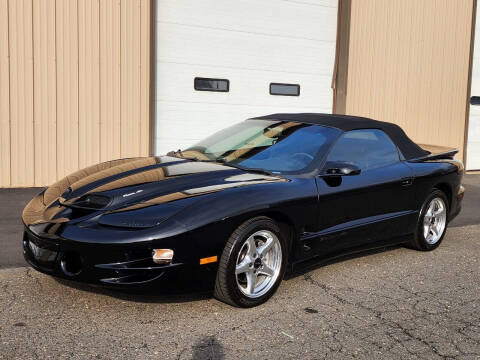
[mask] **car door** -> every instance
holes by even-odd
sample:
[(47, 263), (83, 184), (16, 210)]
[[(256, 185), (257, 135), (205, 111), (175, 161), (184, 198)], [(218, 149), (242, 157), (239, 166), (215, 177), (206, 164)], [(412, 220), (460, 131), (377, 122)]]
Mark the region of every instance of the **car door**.
[[(310, 243), (318, 255), (327, 255), (349, 248), (373, 247), (377, 243), (387, 238), (398, 238), (411, 232), (415, 219), (412, 187), (413, 173), (409, 166), (402, 160), (402, 156), (394, 143), (383, 131), (376, 129), (352, 130), (343, 134), (332, 148), (320, 173), (316, 180), (318, 192), (318, 233)], [(326, 175), (329, 166), (337, 166), (342, 163), (354, 165), (360, 169), (360, 173), (356, 175)]]

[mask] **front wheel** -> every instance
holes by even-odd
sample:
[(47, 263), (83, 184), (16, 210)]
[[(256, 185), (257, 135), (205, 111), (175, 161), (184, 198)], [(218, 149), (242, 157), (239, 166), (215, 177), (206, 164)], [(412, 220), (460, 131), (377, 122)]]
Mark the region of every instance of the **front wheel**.
[(272, 219), (263, 216), (248, 220), (237, 228), (230, 237), (225, 247), (220, 260), (215, 286), (214, 296), (218, 299), (232, 305), (242, 307), (250, 307), (258, 305), (269, 299), (277, 289), (283, 277), (286, 268), (287, 254), (286, 240), (279, 227)]
[(442, 191), (435, 188), (427, 198), (422, 207), (412, 245), (415, 249), (423, 251), (429, 251), (434, 249), (439, 246), (445, 235), (447, 226), (448, 202), (446, 196)]

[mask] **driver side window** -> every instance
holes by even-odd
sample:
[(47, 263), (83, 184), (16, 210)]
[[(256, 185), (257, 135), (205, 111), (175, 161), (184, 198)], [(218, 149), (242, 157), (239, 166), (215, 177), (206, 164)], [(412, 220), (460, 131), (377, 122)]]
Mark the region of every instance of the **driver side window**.
[(398, 151), (395, 145), (387, 135), (383, 131), (376, 129), (366, 129), (362, 130), (353, 130), (345, 133), (341, 136), (332, 149), (327, 159), (328, 162), (345, 162), (353, 164), (357, 166), (363, 171), (370, 169), (376, 168), (394, 163), (400, 160)]

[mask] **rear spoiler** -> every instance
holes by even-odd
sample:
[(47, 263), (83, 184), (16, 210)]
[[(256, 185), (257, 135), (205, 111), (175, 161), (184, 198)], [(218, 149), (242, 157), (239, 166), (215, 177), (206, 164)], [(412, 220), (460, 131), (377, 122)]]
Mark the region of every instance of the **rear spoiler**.
[(419, 162), (428, 160), (447, 159), (453, 159), (454, 155), (458, 153), (459, 149), (442, 146), (423, 144), (416, 144), (421, 148), (429, 153), (427, 155), (409, 160), (411, 162)]

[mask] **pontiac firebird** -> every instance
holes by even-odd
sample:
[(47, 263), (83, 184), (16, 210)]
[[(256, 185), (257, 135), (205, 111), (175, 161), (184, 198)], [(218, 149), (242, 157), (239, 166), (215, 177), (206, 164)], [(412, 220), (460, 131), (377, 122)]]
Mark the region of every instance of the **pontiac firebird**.
[(101, 163), (76, 172), (45, 189), (26, 206), (22, 216), (25, 226), (23, 245), (25, 260), (37, 270), (58, 277), (110, 287), (127, 287), (145, 285), (159, 288), (175, 274), (195, 274), (207, 269), (211, 272), (215, 298), (235, 306), (248, 307), (260, 304), (273, 295), (285, 274), (306, 264), (368, 249), (400, 244), (422, 251), (434, 250), (442, 242), (449, 221), (459, 213), (464, 192), (461, 182), (464, 170), (462, 163), (453, 158), (457, 150), (432, 146), (416, 145), (397, 125), (365, 118), (325, 114), (275, 114), (247, 120), (218, 132), (188, 148), (157, 157), (123, 159)]

